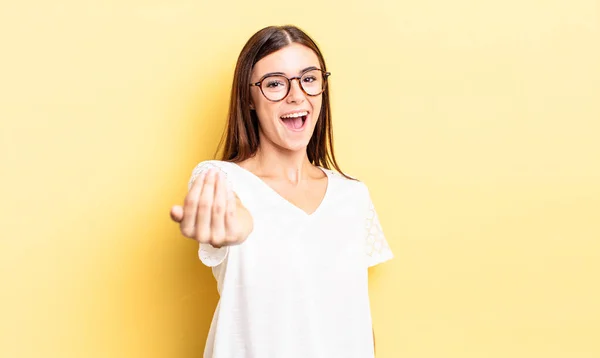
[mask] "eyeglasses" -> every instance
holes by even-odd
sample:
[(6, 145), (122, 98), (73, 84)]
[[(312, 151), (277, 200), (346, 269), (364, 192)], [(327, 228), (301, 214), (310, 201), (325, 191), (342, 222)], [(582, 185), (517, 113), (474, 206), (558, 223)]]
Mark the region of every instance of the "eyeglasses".
[(288, 78), (283, 75), (268, 75), (260, 79), (260, 81), (250, 84), (250, 86), (258, 86), (266, 99), (273, 102), (278, 102), (284, 99), (289, 94), (291, 87), (291, 82), (297, 79), (302, 90), (307, 96), (317, 96), (324, 92), (327, 84), (327, 78), (332, 74), (319, 69), (311, 69), (299, 76)]

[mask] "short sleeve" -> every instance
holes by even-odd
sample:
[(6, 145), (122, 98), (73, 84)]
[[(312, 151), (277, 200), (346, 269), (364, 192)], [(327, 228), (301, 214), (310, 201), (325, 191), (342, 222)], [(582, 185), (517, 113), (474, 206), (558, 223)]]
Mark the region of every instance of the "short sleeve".
[(368, 267), (371, 267), (389, 260), (393, 258), (394, 256), (390, 248), (386, 239), (373, 203), (369, 197), (368, 208), (365, 226), (366, 230), (366, 237), (365, 244), (366, 258)]
[[(228, 245), (218, 248), (216, 248), (209, 244), (200, 243), (198, 253), (199, 258), (202, 263), (209, 267), (215, 267), (221, 264), (227, 256), (229, 249)], [(225, 174), (229, 185), (231, 185), (230, 179), (227, 175), (227, 173), (223, 168), (223, 163), (218, 161), (205, 161), (200, 163), (193, 169), (192, 174), (188, 183), (188, 192), (196, 179), (201, 174), (212, 168), (218, 168)]]

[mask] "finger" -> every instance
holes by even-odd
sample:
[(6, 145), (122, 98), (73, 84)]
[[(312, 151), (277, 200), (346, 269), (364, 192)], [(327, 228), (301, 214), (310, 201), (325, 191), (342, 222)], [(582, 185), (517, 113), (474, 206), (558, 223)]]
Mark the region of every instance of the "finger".
[(236, 217), (237, 203), (235, 195), (231, 187), (228, 186), (227, 195), (227, 202), (225, 218), (225, 229), (227, 241), (231, 241), (235, 239), (235, 235), (237, 234), (237, 222)]
[(171, 219), (176, 222), (181, 222), (183, 218), (183, 207), (178, 205), (171, 207), (170, 215)]
[(223, 242), (225, 238), (225, 216), (227, 201), (227, 184), (223, 173), (219, 171), (215, 185), (215, 193), (212, 207), (211, 226), (211, 230), (212, 240), (215, 244), (220, 246)]
[(211, 230), (210, 232), (211, 213), (214, 195), (215, 178), (216, 170), (214, 169), (210, 169), (206, 176), (202, 191), (199, 198), (196, 216), (196, 233), (195, 237), (199, 242), (206, 243), (210, 240)]
[(184, 201), (183, 219), (180, 224), (180, 228), (183, 235), (190, 238), (194, 237), (196, 228), (196, 215), (199, 197), (207, 174), (203, 172), (196, 178), (187, 195)]

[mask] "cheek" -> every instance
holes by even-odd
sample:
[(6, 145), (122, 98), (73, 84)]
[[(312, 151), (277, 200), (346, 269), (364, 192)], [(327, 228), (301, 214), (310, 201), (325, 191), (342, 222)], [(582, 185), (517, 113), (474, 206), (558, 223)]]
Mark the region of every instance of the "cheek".
[(256, 111), (259, 121), (262, 126), (270, 126), (276, 118), (278, 112), (278, 108), (277, 104), (264, 100), (256, 104)]
[(313, 117), (317, 118), (320, 114), (321, 109), (322, 105), (322, 96), (317, 97), (319, 98), (312, 98), (311, 103), (311, 105), (313, 109), (313, 114), (315, 114), (315, 116)]
[(269, 120), (272, 115), (272, 107), (271, 103), (264, 98), (261, 93), (257, 93), (254, 90), (251, 95), (255, 111), (261, 124), (266, 120)]

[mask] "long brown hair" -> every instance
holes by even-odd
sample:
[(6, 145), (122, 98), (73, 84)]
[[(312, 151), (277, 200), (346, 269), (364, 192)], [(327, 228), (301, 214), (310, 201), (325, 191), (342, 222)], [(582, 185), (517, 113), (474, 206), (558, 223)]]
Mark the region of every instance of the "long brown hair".
[[(259, 146), (259, 122), (255, 111), (251, 110), (250, 104), (251, 100), (250, 88), (251, 74), (254, 66), (260, 59), (293, 43), (304, 45), (314, 51), (318, 58), (322, 70), (327, 71), (323, 56), (316, 43), (303, 31), (295, 26), (288, 25), (284, 26), (270, 26), (262, 29), (253, 35), (244, 46), (238, 58), (234, 73), (229, 109), (227, 125), (220, 142), (217, 151), (223, 146), (222, 161), (240, 162), (255, 155)], [(334, 155), (329, 90), (327, 85), (322, 95), (322, 104), (320, 114), (312, 136), (307, 147), (308, 160), (313, 164), (328, 169), (332, 169), (332, 167), (345, 177), (349, 177), (341, 171)]]

